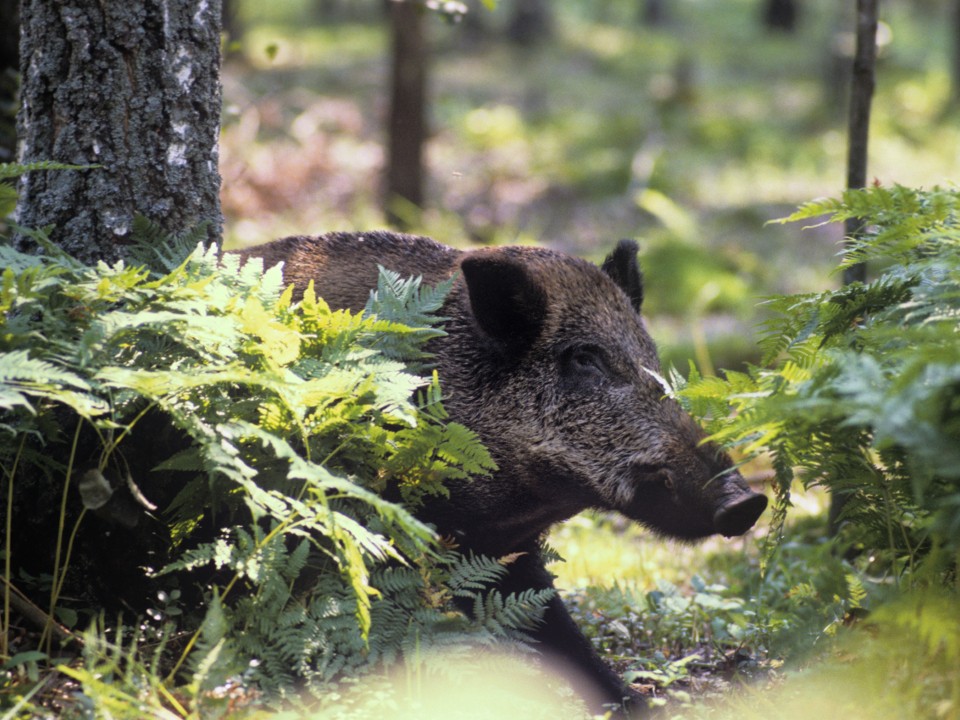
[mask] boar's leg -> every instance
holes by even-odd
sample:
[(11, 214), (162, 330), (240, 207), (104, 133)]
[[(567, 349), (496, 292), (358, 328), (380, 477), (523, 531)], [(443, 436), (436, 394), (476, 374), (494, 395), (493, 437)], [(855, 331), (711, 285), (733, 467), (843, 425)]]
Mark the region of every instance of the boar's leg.
[[(592, 712), (601, 714), (612, 709), (618, 717), (639, 717), (646, 705), (642, 696), (628, 688), (621, 679), (601, 658), (588, 638), (582, 633), (558, 594), (549, 602), (541, 625), (529, 634), (538, 642), (537, 648), (544, 656), (549, 666), (566, 677), (574, 688), (586, 701)], [(498, 588), (505, 594), (522, 592), (529, 589), (553, 588), (553, 576), (547, 571), (536, 542), (519, 549), (527, 552), (509, 565), (509, 573)]]

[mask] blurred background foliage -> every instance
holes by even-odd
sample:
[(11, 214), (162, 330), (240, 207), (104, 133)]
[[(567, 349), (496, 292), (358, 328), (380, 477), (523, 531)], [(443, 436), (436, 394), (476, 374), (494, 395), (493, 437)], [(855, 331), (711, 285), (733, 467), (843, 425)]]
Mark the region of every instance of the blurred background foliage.
[[(491, 11), (478, 2), (456, 23), (440, 12), (423, 16), (427, 69), (425, 180), (423, 209), (384, 199), (390, 71), (389, 30), (383, 3), (372, 0), (280, 0), (268, 4), (230, 0), (227, 10), (233, 30), (226, 67), (221, 162), (228, 247), (259, 243), (278, 236), (384, 225), (384, 203), (405, 219), (407, 228), (455, 245), (536, 241), (598, 259), (621, 236), (641, 239), (652, 327), (668, 360), (684, 367), (702, 340), (709, 340), (712, 366), (729, 367), (757, 357), (751, 338), (759, 298), (769, 294), (812, 291), (829, 285), (842, 230), (834, 226), (806, 230), (764, 224), (816, 196), (837, 195), (844, 185), (846, 153), (846, 102), (855, 2), (795, 0), (792, 29), (769, 27), (763, 16), (777, 0), (685, 1), (501, 2)], [(871, 132), (869, 175), (885, 185), (928, 186), (950, 180), (960, 154), (960, 129), (955, 122), (951, 70), (957, 39), (950, 3), (891, 0), (883, 4), (877, 89)], [(525, 16), (534, 29), (518, 37), (515, 25)]]

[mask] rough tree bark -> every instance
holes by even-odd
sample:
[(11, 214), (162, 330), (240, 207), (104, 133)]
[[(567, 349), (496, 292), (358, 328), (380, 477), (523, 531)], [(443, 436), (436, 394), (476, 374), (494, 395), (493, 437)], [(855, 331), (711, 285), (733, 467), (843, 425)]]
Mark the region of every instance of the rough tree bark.
[(389, 3), (392, 60), (391, 93), (388, 123), (388, 152), (384, 204), (388, 222), (402, 228), (406, 223), (405, 213), (397, 209), (398, 198), (415, 207), (422, 207), (424, 196), (424, 149), (427, 133), (426, 109), (427, 95), (427, 55), (424, 22), (424, 9), (420, 3), (403, 0)]
[(118, 259), (130, 238), (133, 218), (140, 213), (174, 235), (208, 222), (210, 240), (219, 239), (222, 221), (219, 202), (218, 141), (221, 100), (219, 72), (221, 0), (126, 0), (117, 3), (98, 0), (23, 0), (21, 41), (22, 103), (18, 121), (21, 162), (48, 160), (74, 164), (99, 164), (95, 170), (29, 173), (21, 181), (18, 221), (27, 228), (53, 225), (51, 239), (82, 261)]

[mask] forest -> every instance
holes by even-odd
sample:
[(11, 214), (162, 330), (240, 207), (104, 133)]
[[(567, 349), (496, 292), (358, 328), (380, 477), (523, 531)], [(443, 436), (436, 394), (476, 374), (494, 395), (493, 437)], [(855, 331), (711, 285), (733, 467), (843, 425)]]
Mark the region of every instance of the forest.
[[(809, 718), (960, 720), (960, 126), (960, 0), (568, 0), (272, 0), (138, 0), (113, 7), (89, 0), (23, 0), (0, 9), (0, 555), (0, 718), (24, 718)], [(534, 549), (554, 581), (521, 589), (510, 583), (529, 552), (489, 555), (435, 530), (423, 513), (464, 483), (482, 483), (503, 471), (477, 429), (460, 421), (436, 347), (457, 328), (449, 313), (457, 279), (436, 284), (383, 267), (363, 311), (330, 309), (321, 288), (292, 288), (283, 268), (235, 254), (279, 238), (389, 228), (483, 255), (511, 246), (562, 251), (608, 269), (623, 238), (639, 246), (643, 325), (659, 349), (658, 393), (690, 414), (769, 507), (745, 534), (684, 543), (611, 510), (590, 509), (552, 527)], [(559, 605), (632, 695), (621, 704), (586, 702), (537, 638)]]

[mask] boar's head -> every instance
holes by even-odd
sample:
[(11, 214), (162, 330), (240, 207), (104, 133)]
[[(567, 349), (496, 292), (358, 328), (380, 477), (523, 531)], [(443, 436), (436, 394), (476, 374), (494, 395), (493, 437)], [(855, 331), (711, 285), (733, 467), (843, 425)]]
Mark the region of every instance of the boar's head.
[(460, 265), (464, 282), (453, 304), (448, 340), (438, 352), (452, 416), (477, 431), (501, 468), (492, 480), (464, 490), (472, 516), (508, 546), (588, 507), (616, 510), (665, 536), (693, 540), (717, 533), (730, 537), (748, 532), (768, 504), (765, 496), (751, 491), (726, 454), (705, 439), (701, 428), (665, 393), (657, 351), (639, 313), (644, 293), (634, 242), (622, 241), (601, 268), (568, 255), (537, 248), (490, 248), (466, 254)]

